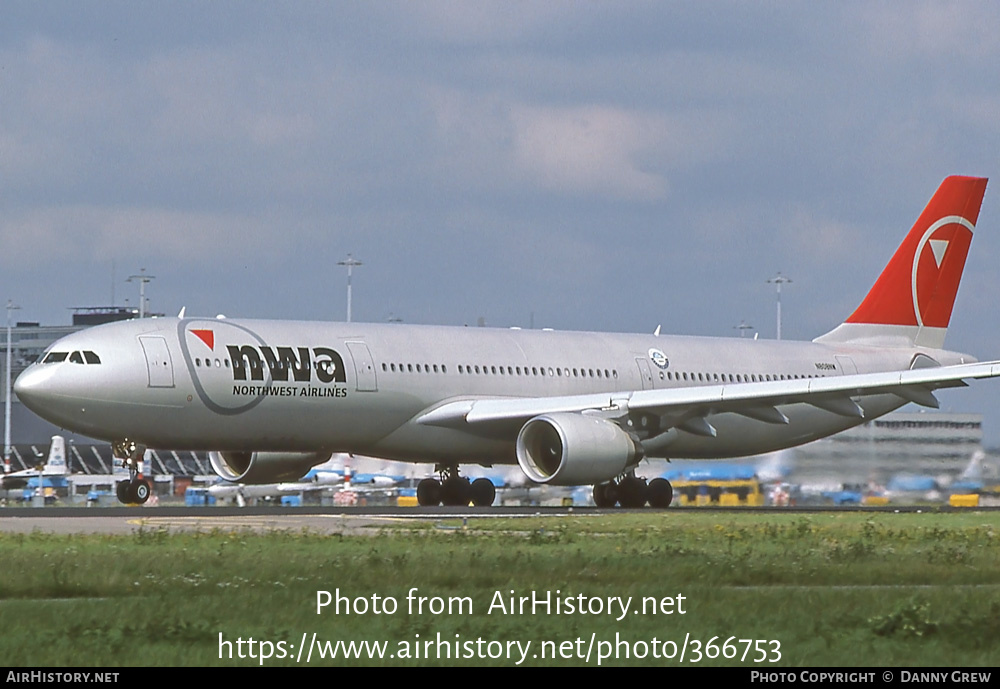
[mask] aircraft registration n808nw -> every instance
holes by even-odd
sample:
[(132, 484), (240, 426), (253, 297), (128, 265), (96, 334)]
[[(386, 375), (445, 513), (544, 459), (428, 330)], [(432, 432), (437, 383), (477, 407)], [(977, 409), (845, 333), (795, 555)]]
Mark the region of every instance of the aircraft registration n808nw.
[(988, 180), (953, 176), (945, 179), (860, 306), (845, 322), (811, 342), (649, 335), (405, 325), (180, 318), (140, 319), (94, 327), (60, 339), (16, 380), (15, 391), (25, 405), (58, 426), (110, 442), (131, 473), (118, 487), (121, 501), (142, 503), (150, 492), (139, 462), (146, 447), (210, 451), (214, 469), (224, 478), (248, 484), (296, 479), (336, 451), (435, 465), (441, 479), (426, 479), (417, 487), (420, 505), (489, 505), (494, 499), (493, 485), (484, 478), (471, 483), (458, 473), (460, 463), (517, 464), (531, 481), (559, 485), (593, 484), (598, 506), (669, 506), (673, 488), (662, 478), (647, 483), (635, 473), (643, 458), (722, 458), (774, 451), (828, 436), (912, 402), (936, 408), (935, 389), (966, 385), (964, 380), (1000, 376), (1000, 362), (977, 363), (973, 357), (943, 349), (947, 327)]

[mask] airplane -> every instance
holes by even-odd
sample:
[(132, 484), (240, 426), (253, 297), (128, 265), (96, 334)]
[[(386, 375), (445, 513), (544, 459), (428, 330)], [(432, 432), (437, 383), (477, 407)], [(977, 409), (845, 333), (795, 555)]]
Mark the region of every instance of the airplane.
[[(891, 476), (885, 487), (885, 494), (894, 502), (917, 501), (927, 501), (934, 502), (941, 501), (943, 497), (943, 490), (942, 481), (930, 475), (901, 473)], [(948, 477), (942, 477), (946, 482)]]
[(959, 474), (944, 472), (934, 475), (903, 472), (890, 476), (885, 487), (885, 492), (893, 501), (908, 500), (938, 501), (944, 499), (951, 493), (963, 493), (982, 492), (985, 487), (983, 480), (983, 465), (986, 455), (982, 449), (978, 449), (973, 452), (967, 465)]
[[(331, 466), (322, 465), (309, 470), (297, 480), (277, 483), (253, 484), (234, 482), (221, 478), (220, 472), (225, 472), (226, 468), (216, 469), (216, 473), (220, 475), (219, 481), (208, 487), (208, 493), (217, 499), (233, 499), (241, 506), (245, 506), (247, 498), (265, 498), (326, 490), (345, 481), (344, 471)], [(225, 467), (224, 461), (218, 452), (209, 452), (209, 460), (214, 469), (218, 466)], [(326, 464), (336, 461), (331, 458)]]
[(379, 490), (393, 487), (405, 482), (406, 477), (402, 475), (394, 475), (367, 473), (359, 473), (357, 474), (352, 474), (349, 479), (351, 486), (356, 489), (360, 486)]
[[(383, 473), (363, 472), (355, 472), (351, 465), (351, 454), (343, 463), (343, 484), (340, 490), (336, 491), (333, 496), (335, 504), (350, 506), (359, 504), (359, 500), (367, 500), (367, 496), (378, 495), (385, 497), (395, 494), (396, 487), (407, 482), (407, 477), (403, 475), (392, 475)], [(381, 460), (374, 458), (356, 458), (369, 465), (373, 462), (377, 464), (386, 464)]]
[(128, 470), (127, 499), (149, 494), (140, 463), (144, 447), (216, 451), (224, 478), (242, 483), (265, 483), (295, 479), (336, 451), (434, 465), (439, 478), (426, 478), (417, 485), (420, 505), (490, 505), (495, 497), (494, 485), (486, 477), (472, 482), (460, 474), (459, 464), (516, 465), (535, 483), (566, 486), (592, 485), (598, 507), (667, 507), (672, 499), (672, 485), (662, 477), (647, 481), (636, 473), (643, 458), (724, 458), (773, 452), (834, 434), (911, 402), (937, 408), (936, 389), (965, 386), (967, 380), (1000, 376), (1000, 361), (980, 363), (972, 356), (942, 348), (987, 182), (984, 178), (952, 176), (943, 181), (861, 304), (843, 323), (810, 342), (776, 341), (638, 334), (413, 325), (276, 321), (187, 317), (138, 319), (93, 327), (61, 338), (17, 378), (14, 390), (27, 407), (58, 426), (107, 441)]
[[(335, 470), (343, 480), (345, 489), (382, 490), (405, 483), (407, 479), (406, 475), (386, 473), (389, 463), (379, 458), (373, 457), (356, 456), (346, 452), (338, 457), (337, 462), (339, 468)], [(368, 470), (366, 471), (357, 471), (357, 464)]]
[(56, 435), (51, 438), (49, 451), (45, 464), (33, 469), (28, 469), (2, 474), (2, 487), (6, 490), (10, 490), (28, 487), (30, 481), (35, 480), (36, 485), (39, 474), (44, 479), (50, 477), (66, 477), (68, 473), (65, 456), (65, 440), (63, 436)]

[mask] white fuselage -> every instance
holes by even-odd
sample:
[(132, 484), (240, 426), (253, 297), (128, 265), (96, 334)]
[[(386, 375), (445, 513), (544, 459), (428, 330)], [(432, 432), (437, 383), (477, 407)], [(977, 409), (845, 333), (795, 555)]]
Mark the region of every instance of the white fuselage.
[[(348, 452), (414, 462), (515, 463), (516, 429), (500, 423), (461, 428), (419, 424), (415, 419), (439, 405), (465, 399), (535, 398), (718, 385), (904, 370), (921, 354), (942, 365), (973, 361), (970, 357), (935, 349), (715, 338), (376, 324), (158, 318), (104, 325), (73, 334), (53, 344), (50, 353), (90, 352), (97, 356), (33, 364), (17, 381), (16, 390), (23, 403), (51, 421), (70, 430), (109, 441), (127, 438), (148, 446), (179, 450)], [(863, 421), (797, 401), (777, 407), (789, 423), (777, 424), (729, 412), (712, 415), (715, 437), (675, 427), (657, 442), (656, 456), (710, 458), (755, 454), (804, 443), (842, 430)], [(892, 393), (855, 397), (869, 419), (901, 406), (905, 401)]]

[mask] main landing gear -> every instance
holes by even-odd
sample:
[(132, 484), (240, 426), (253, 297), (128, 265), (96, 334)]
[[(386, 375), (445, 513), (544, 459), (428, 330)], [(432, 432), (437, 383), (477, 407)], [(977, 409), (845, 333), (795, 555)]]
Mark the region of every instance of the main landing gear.
[(447, 506), (468, 506), (471, 502), (475, 507), (491, 506), (496, 496), (496, 491), (492, 482), (485, 478), (478, 478), (470, 483), (469, 479), (459, 475), (458, 467), (454, 465), (437, 466), (440, 479), (426, 478), (420, 481), (417, 486), (417, 497), (419, 506), (436, 506), (440, 504)]
[(133, 441), (126, 439), (112, 444), (113, 455), (116, 459), (121, 460), (123, 466), (128, 470), (129, 480), (120, 481), (116, 486), (116, 495), (120, 503), (129, 504), (144, 504), (149, 499), (151, 492), (151, 485), (142, 473), (142, 463), (145, 447), (137, 444)]
[(612, 481), (595, 485), (593, 492), (594, 501), (597, 507), (610, 508), (617, 504), (624, 508), (642, 508), (648, 503), (651, 507), (661, 509), (668, 507), (671, 503), (673, 493), (671, 484), (666, 479), (660, 478), (654, 479), (647, 484), (645, 479), (636, 477), (631, 472), (616, 481)]

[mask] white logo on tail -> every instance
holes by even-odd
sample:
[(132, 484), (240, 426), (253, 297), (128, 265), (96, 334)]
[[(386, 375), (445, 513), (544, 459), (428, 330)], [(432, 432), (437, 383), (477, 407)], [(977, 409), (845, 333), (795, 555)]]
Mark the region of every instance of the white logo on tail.
[(966, 228), (973, 233), (976, 226), (968, 220), (960, 216), (946, 216), (933, 223), (924, 233), (917, 245), (912, 263), (911, 282), (912, 301), (918, 327), (924, 325), (918, 296), (917, 275), (920, 259), (925, 245), (929, 244), (937, 267), (941, 267), (949, 244), (949, 240), (936, 240), (930, 238), (935, 231), (948, 225), (957, 224)]

